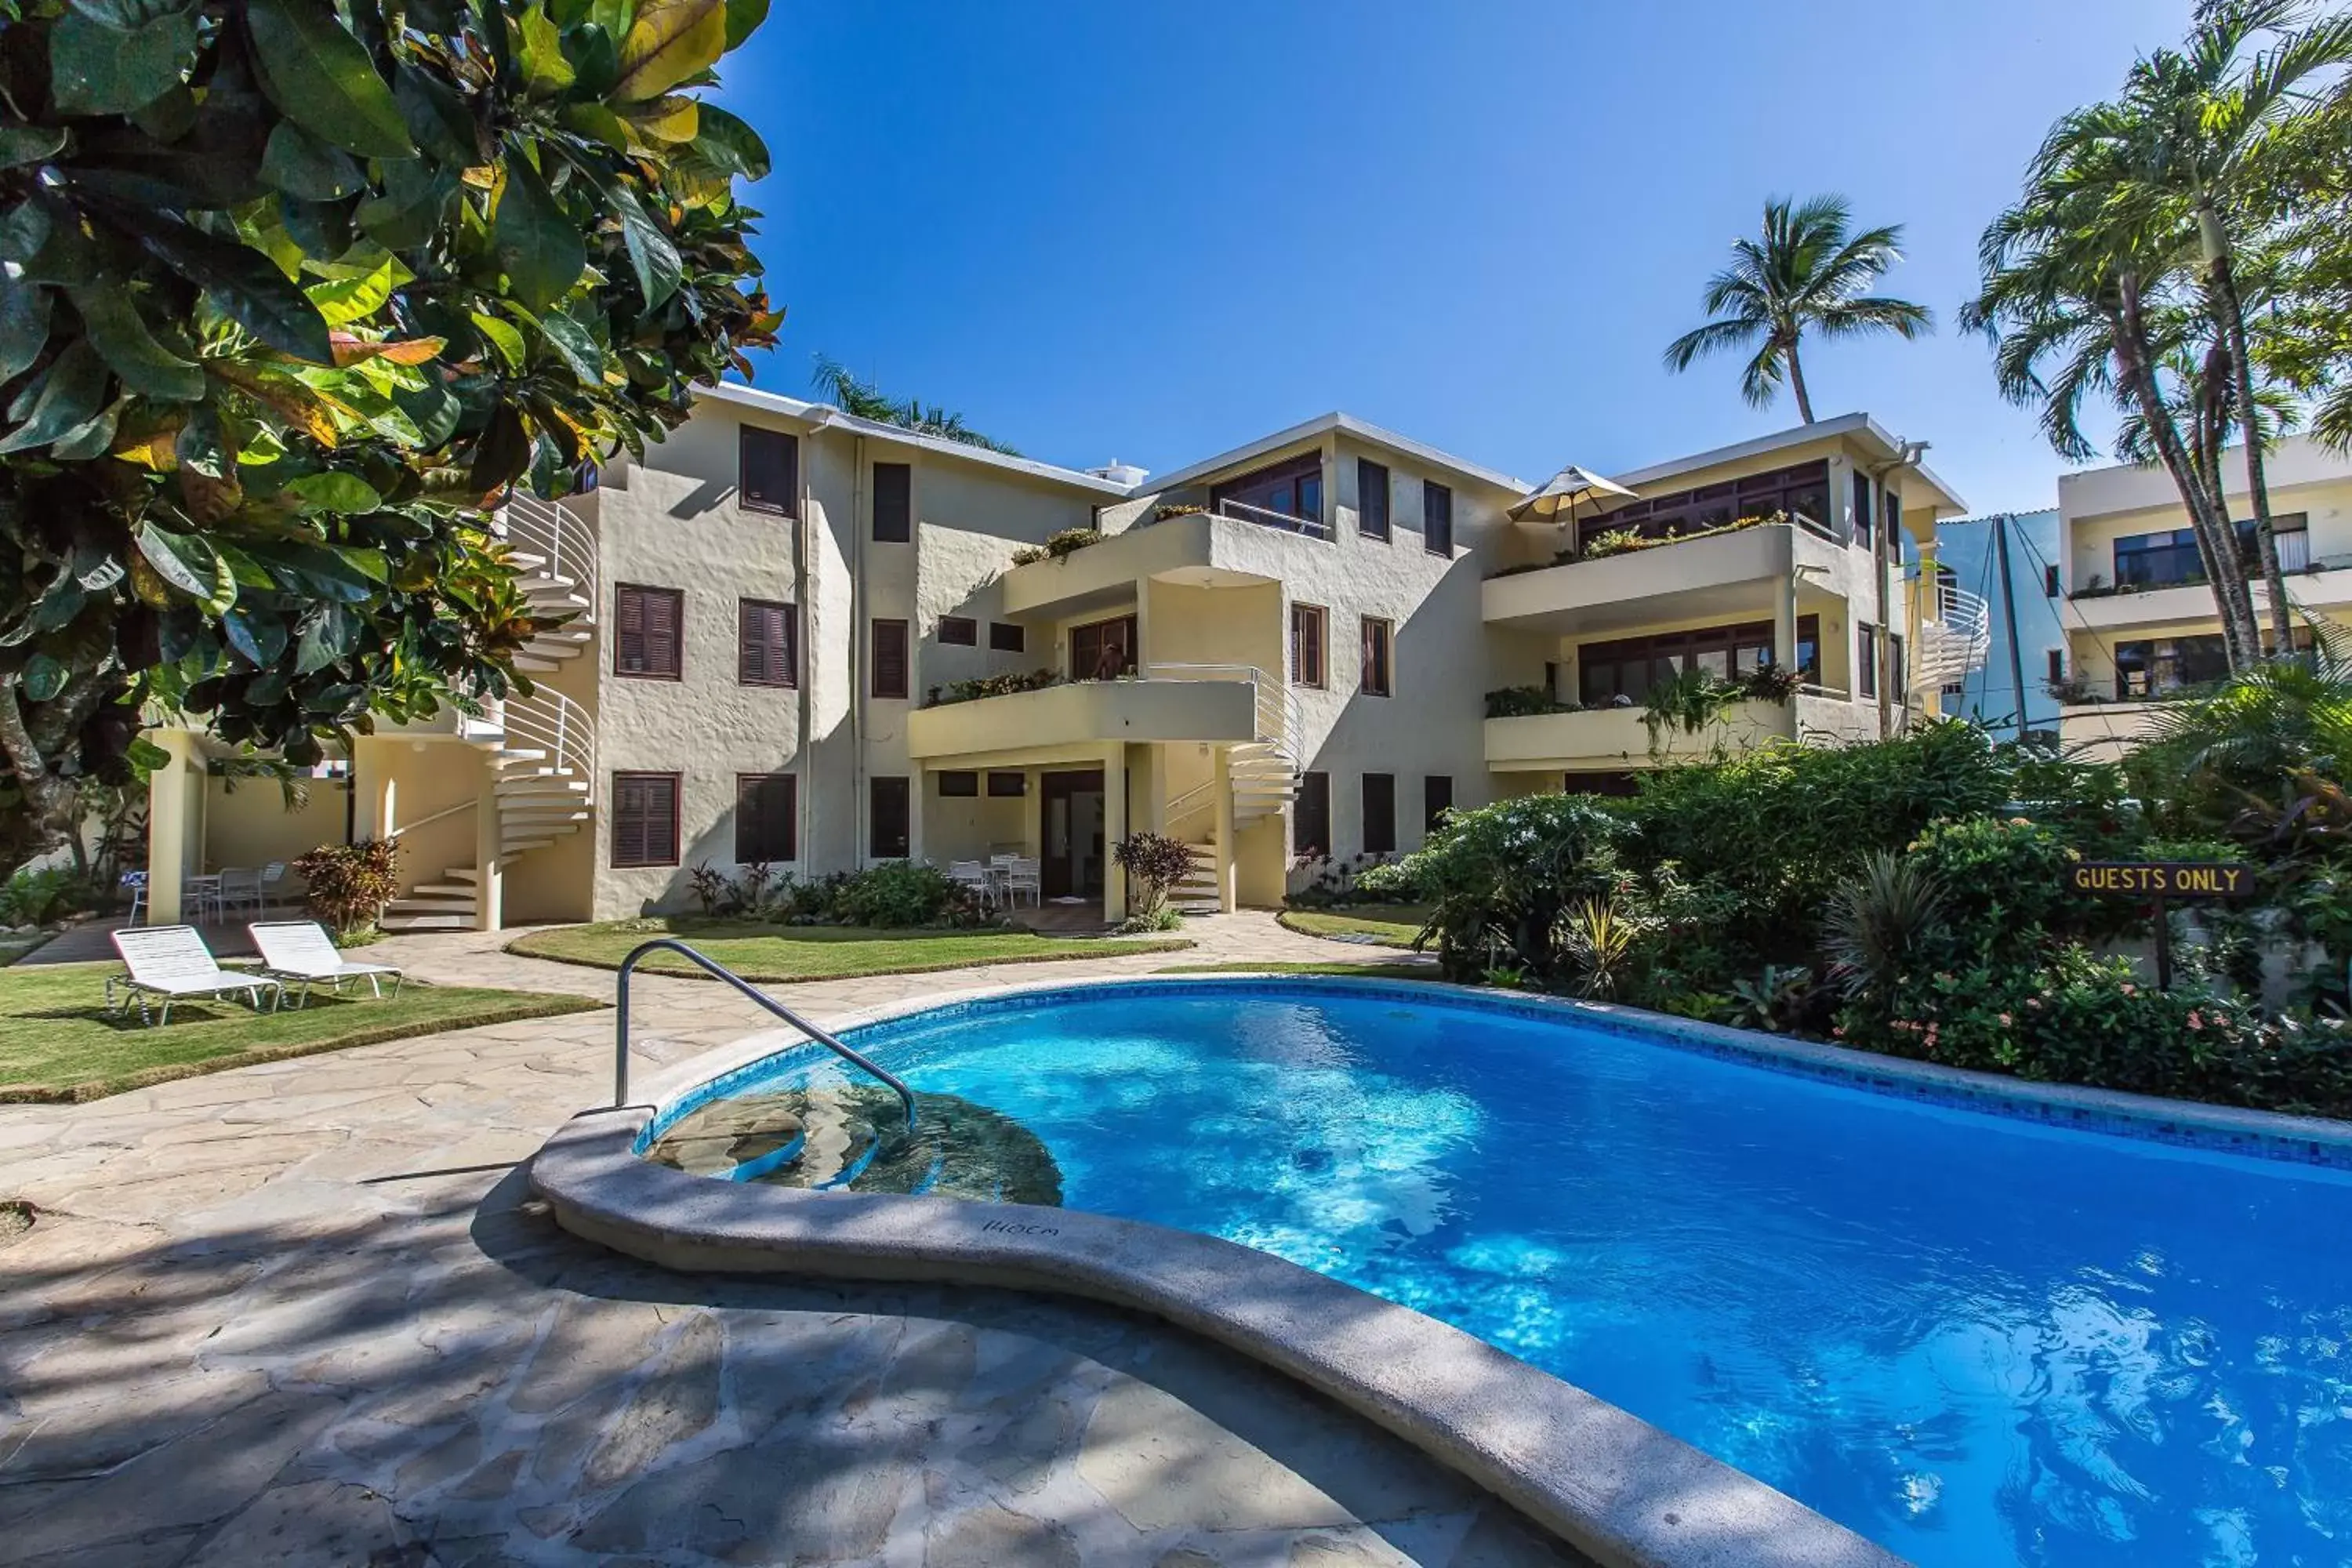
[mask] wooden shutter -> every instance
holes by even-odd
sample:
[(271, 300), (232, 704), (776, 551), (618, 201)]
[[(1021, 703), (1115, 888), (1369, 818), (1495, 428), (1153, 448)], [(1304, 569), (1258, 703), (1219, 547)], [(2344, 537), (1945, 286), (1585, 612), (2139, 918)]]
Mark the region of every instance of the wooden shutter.
[(1423, 491), (1424, 546), (1430, 552), (1451, 556), (1453, 548), (1453, 493), (1448, 487), (1433, 481), (1424, 481)]
[(1299, 604), (1292, 606), (1291, 631), (1291, 667), (1294, 684), (1320, 689), (1326, 685), (1325, 668), (1326, 634), (1325, 612), (1321, 606)]
[(1329, 779), (1327, 773), (1314, 772), (1300, 775), (1298, 793), (1293, 806), (1293, 854), (1297, 857), (1327, 857), (1331, 853)]
[(1385, 466), (1367, 459), (1358, 459), (1358, 509), (1359, 531), (1363, 536), (1386, 541), (1391, 537), (1390, 510), (1390, 471)]
[(876, 858), (899, 858), (908, 856), (910, 848), (909, 821), (910, 801), (909, 780), (904, 776), (875, 776), (869, 780), (869, 854)]
[(942, 616), (938, 624), (938, 637), (941, 645), (971, 647), (977, 644), (977, 622), (970, 617)]
[(1361, 778), (1362, 822), (1362, 850), (1367, 853), (1391, 853), (1396, 849), (1396, 838), (1394, 775), (1386, 773), (1365, 773)]
[(797, 437), (792, 434), (744, 425), (739, 428), (739, 505), (748, 510), (797, 517), (799, 495)]
[(682, 665), (682, 591), (619, 584), (615, 589), (615, 674), (678, 679)]
[(738, 864), (772, 863), (796, 860), (797, 778), (792, 773), (740, 774), (735, 835), (735, 858)]
[(791, 687), (796, 684), (797, 606), (775, 602), (740, 600), (739, 656), (739, 680), (743, 684)]
[(1361, 689), (1365, 694), (1386, 697), (1391, 694), (1391, 626), (1387, 620), (1366, 617), (1360, 623), (1361, 660), (1360, 675)]
[(617, 868), (676, 865), (678, 859), (678, 774), (625, 773), (614, 774), (612, 863)]
[(908, 625), (904, 619), (876, 620), (872, 624), (872, 647), (873, 653), (872, 696), (881, 699), (905, 699), (908, 692)]
[(909, 542), (911, 539), (911, 468), (908, 464), (876, 462), (873, 466), (873, 539), (882, 542)]
[(1453, 781), (1450, 775), (1429, 775), (1424, 778), (1424, 834), (1434, 832), (1440, 825), (1441, 816), (1453, 805)]

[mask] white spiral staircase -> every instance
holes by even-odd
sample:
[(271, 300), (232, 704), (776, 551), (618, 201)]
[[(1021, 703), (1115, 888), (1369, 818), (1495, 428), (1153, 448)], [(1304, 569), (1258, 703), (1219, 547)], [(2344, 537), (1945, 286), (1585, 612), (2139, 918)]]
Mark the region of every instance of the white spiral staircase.
[[(592, 720), (580, 703), (542, 681), (530, 693), (484, 703), (480, 716), (464, 721), (462, 732), (494, 770), (499, 867), (592, 826), (595, 813), (595, 739)], [(507, 541), (521, 590), (537, 614), (573, 616), (562, 626), (533, 638), (514, 660), (516, 669), (534, 676), (551, 674), (581, 657), (592, 638), (598, 593), (595, 531), (582, 516), (548, 501), (518, 495), (499, 513), (495, 526)], [(449, 867), (389, 905), (380, 925), (387, 931), (474, 929), (478, 921), (481, 867), (473, 863)], [(464, 804), (439, 816), (476, 808)]]
[[(1153, 664), (1147, 672), (1152, 679), (1246, 680), (1252, 685), (1255, 700), (1255, 740), (1229, 747), (1226, 773), (1233, 796), (1233, 821), (1236, 833), (1250, 823), (1286, 809), (1297, 794), (1303, 757), (1303, 723), (1297, 698), (1287, 683), (1257, 668), (1235, 665)], [(1222, 907), (1217, 866), (1214, 778), (1171, 799), (1165, 810), (1166, 832), (1183, 840), (1192, 852), (1192, 870), (1172, 893), (1171, 901), (1188, 913), (1213, 913)]]
[(1960, 681), (1985, 666), (1990, 650), (1990, 610), (1985, 599), (1944, 582), (1937, 582), (1932, 616), (1923, 618), (1912, 655), (1909, 689), (1916, 692)]

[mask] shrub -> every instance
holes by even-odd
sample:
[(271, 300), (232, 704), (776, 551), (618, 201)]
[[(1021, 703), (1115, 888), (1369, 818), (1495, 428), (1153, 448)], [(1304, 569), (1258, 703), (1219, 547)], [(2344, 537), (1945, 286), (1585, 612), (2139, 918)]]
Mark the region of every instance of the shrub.
[(880, 928), (977, 924), (982, 918), (977, 897), (971, 889), (951, 880), (939, 868), (909, 860), (883, 862), (845, 878), (831, 893), (832, 914), (843, 923)]
[(1184, 921), (1182, 912), (1172, 904), (1161, 903), (1148, 911), (1130, 914), (1115, 928), (1116, 934), (1131, 935), (1170, 931), (1180, 929)]
[(1195, 862), (1192, 849), (1180, 839), (1147, 832), (1131, 835), (1113, 847), (1113, 857), (1137, 891), (1138, 914), (1149, 918), (1160, 911), (1170, 893), (1192, 873)]
[(1395, 876), (1411, 883), (1431, 905), (1441, 961), (1448, 975), (1465, 978), (1495, 965), (1498, 949), (1539, 978), (1549, 978), (1558, 966), (1558, 929), (1562, 912), (1574, 903), (1612, 893), (1617, 881), (1616, 845), (1625, 833), (1624, 824), (1588, 796), (1526, 796), (1447, 817), (1423, 849), (1406, 858)]
[(1538, 685), (1526, 685), (1498, 689), (1486, 692), (1485, 698), (1485, 717), (1491, 719), (1582, 711), (1582, 703), (1559, 700), (1549, 689)]
[(1101, 542), (1107, 536), (1095, 528), (1082, 527), (1061, 531), (1050, 535), (1041, 545), (1023, 547), (1014, 552), (1011, 562), (1016, 566), (1025, 565), (1048, 559), (1064, 560), (1079, 551)]
[(1929, 827), (1910, 848), (1923, 871), (1940, 889), (1941, 940), (1953, 960), (2032, 962), (2050, 937), (2074, 934), (2094, 921), (2108, 920), (2115, 906), (2087, 903), (2070, 894), (2066, 885), (2069, 868), (2081, 858), (2055, 830), (2021, 817), (1982, 816), (1941, 823)]
[(64, 915), (97, 907), (97, 893), (90, 884), (70, 867), (57, 866), (35, 869), (20, 869), (0, 890), (0, 925), (44, 925)]
[(1029, 672), (1018, 672), (958, 680), (928, 689), (926, 706), (942, 706), (985, 698), (1041, 689), (1058, 683), (1060, 677), (1051, 668), (1041, 668)]
[(291, 867), (306, 881), (308, 909), (343, 942), (373, 929), (386, 905), (398, 894), (398, 864), (403, 847), (398, 839), (382, 839), (345, 845), (323, 845), (296, 858)]
[(1943, 884), (1924, 858), (1874, 849), (1866, 857), (1860, 876), (1836, 891), (1825, 917), (1823, 948), (1832, 982), (1850, 991), (1886, 991), (1906, 967), (1933, 961), (1924, 950), (1928, 940), (1943, 933)]

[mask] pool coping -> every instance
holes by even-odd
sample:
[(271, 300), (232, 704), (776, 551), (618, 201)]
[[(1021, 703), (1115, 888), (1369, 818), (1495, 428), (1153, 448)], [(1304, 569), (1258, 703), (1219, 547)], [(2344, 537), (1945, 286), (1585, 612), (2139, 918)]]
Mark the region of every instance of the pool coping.
[[(789, 1030), (769, 1030), (656, 1075), (638, 1104), (585, 1112), (559, 1129), (531, 1163), (531, 1184), (567, 1231), (679, 1272), (786, 1273), (855, 1279), (971, 1284), (1081, 1297), (1143, 1311), (1233, 1349), (1325, 1394), (1496, 1495), (1606, 1568), (1895, 1568), (1902, 1559), (1765, 1484), (1585, 1391), (1437, 1320), (1269, 1254), (1209, 1236), (1076, 1210), (929, 1196), (810, 1193), (699, 1178), (637, 1158), (636, 1148), (659, 1114), (695, 1090), (803, 1042)], [(1677, 1047), (1939, 1102), (1959, 1103), (2081, 1129), (2242, 1152), (2256, 1143), (2289, 1160), (2352, 1166), (2352, 1124), (2049, 1086), (1769, 1037), (1618, 1006), (1444, 984), (1274, 973), (1198, 976), (1097, 976), (995, 984), (865, 1009), (827, 1022), (837, 1032), (968, 1004), (1107, 986), (1213, 991), (1264, 983), (1411, 999), (1438, 991), (1491, 1010), (1570, 1018)]]

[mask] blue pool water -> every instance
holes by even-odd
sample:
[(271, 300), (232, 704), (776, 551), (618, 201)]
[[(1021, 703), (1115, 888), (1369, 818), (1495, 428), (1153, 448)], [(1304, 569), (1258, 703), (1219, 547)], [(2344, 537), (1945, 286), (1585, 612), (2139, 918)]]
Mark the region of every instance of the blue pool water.
[[(1213, 1234), (1283, 1256), (1457, 1325), (1643, 1416), (1929, 1568), (2352, 1563), (2352, 1178), (2335, 1171), (2054, 1128), (1769, 1070), (1612, 1030), (1464, 1007), (1438, 997), (1255, 981), (1229, 988), (1061, 993), (1046, 1004), (984, 1005), (859, 1030), (854, 1041), (924, 1090), (964, 1096), (1014, 1117), (1051, 1148), (1068, 1205)], [(796, 1053), (787, 1077), (832, 1077)]]

